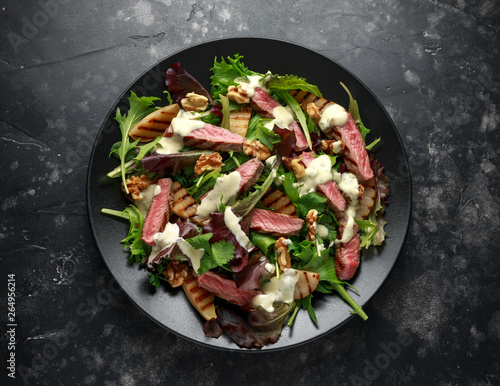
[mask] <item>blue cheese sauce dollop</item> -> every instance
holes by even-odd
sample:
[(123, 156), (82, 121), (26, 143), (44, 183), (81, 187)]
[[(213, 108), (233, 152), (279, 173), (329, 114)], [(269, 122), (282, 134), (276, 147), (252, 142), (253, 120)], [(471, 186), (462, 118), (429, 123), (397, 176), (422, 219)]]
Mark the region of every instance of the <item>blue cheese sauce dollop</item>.
[(359, 183), (355, 175), (351, 173), (339, 173), (335, 170), (332, 170), (333, 177), (339, 188), (343, 192), (350, 198), (350, 203), (346, 211), (348, 219), (341, 238), (334, 241), (336, 244), (349, 242), (354, 235), (354, 226), (355, 222), (354, 219), (357, 209), (358, 209)]
[(320, 120), (318, 124), (319, 128), (324, 132), (328, 132), (332, 128), (336, 126), (341, 127), (346, 124), (348, 119), (348, 115), (345, 109), (341, 106), (337, 104), (331, 104), (322, 112)]
[(250, 75), (252, 76), (247, 76), (248, 80), (244, 78), (236, 78), (234, 81), (241, 86), (241, 88), (245, 90), (247, 92), (247, 96), (251, 98), (252, 97), (254, 96), (255, 92), (255, 88), (263, 86), (262, 82), (264, 78), (260, 75)]
[(333, 179), (332, 172), (332, 165), (330, 157), (327, 155), (321, 155), (313, 160), (310, 164), (305, 170), (305, 175), (298, 180), (301, 185), (299, 189), (299, 196), (312, 192), (316, 191), (317, 186), (328, 182)]
[(169, 137), (162, 137), (158, 143), (156, 148), (156, 152), (160, 154), (170, 154), (177, 153), (184, 145), (184, 137), (188, 135), (193, 131), (204, 127), (204, 122), (200, 120), (183, 118), (175, 117), (171, 122), (171, 127), (173, 132), (173, 136)]
[(281, 274), (279, 279), (275, 276), (270, 279), (270, 281), (263, 285), (260, 290), (264, 293), (253, 297), (251, 301), (251, 306), (255, 308), (261, 307), (268, 312), (274, 312), (274, 307), (273, 305), (275, 302), (280, 303), (291, 303), (294, 299), (295, 287), (299, 279), (298, 272), (294, 269), (286, 269)]
[(212, 211), (216, 211), (221, 203), (226, 204), (230, 201), (236, 198), (240, 186), (241, 176), (239, 172), (235, 171), (221, 177), (217, 178), (214, 188), (203, 198), (200, 205), (198, 206), (196, 214), (203, 218), (209, 218)]
[(155, 245), (153, 245), (152, 250), (149, 256), (147, 264), (149, 268), (153, 268), (151, 264), (155, 257), (164, 249), (176, 243), (179, 238), (179, 228), (177, 224), (167, 223), (163, 231), (154, 234), (153, 239)]
[(139, 210), (145, 219), (147, 214), (153, 198), (155, 196), (161, 191), (161, 187), (156, 184), (151, 184), (145, 189), (140, 192), (141, 199), (135, 200), (134, 199), (134, 203)]
[(226, 206), (224, 214), (224, 221), (226, 226), (234, 235), (237, 241), (245, 250), (249, 251), (255, 248), (253, 244), (245, 233), (242, 229), (240, 224), (241, 218), (235, 215), (230, 206)]

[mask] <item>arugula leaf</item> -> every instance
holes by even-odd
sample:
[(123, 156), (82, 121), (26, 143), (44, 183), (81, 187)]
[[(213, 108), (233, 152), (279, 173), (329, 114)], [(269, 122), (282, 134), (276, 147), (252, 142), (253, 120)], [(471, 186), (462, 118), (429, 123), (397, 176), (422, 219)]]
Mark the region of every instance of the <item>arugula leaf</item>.
[(321, 93), (317, 86), (308, 83), (305, 78), (302, 78), (295, 75), (287, 75), (281, 76), (277, 75), (273, 75), (266, 84), (268, 88), (275, 90), (283, 90), (287, 91), (299, 89), (305, 91), (312, 93), (318, 97), (322, 97)]
[(129, 206), (125, 208), (122, 212), (105, 208), (101, 210), (101, 212), (130, 222), (128, 236), (120, 242), (124, 243), (124, 248), (129, 250), (131, 254), (129, 257), (137, 263), (141, 262), (151, 252), (151, 247), (142, 241), (141, 238), (142, 229), (144, 224), (144, 220), (143, 216), (139, 210), (135, 205), (130, 204)]
[(274, 150), (274, 144), (281, 142), (281, 136), (273, 131), (264, 126), (266, 123), (272, 121), (269, 119), (262, 119), (259, 115), (255, 115), (250, 121), (248, 127), (246, 138), (250, 140), (258, 140), (268, 148), (272, 151)]
[(216, 182), (217, 178), (220, 177), (221, 168), (220, 167), (208, 172), (205, 172), (201, 175), (199, 177), (197, 181), (193, 181), (192, 185), (186, 189), (188, 192), (190, 194), (196, 199), (200, 197), (214, 187)]
[(327, 200), (324, 196), (322, 196), (315, 192), (310, 192), (299, 197), (298, 203), (297, 207), (304, 218), (307, 214), (310, 209), (317, 209), (318, 213), (322, 213), (325, 209)]
[(312, 241), (303, 240), (300, 242), (294, 242), (289, 246), (289, 250), (291, 255), (297, 263), (297, 267), (300, 268), (310, 262), (313, 256), (313, 252)]
[(298, 190), (294, 185), (296, 183), (296, 179), (295, 175), (291, 172), (288, 172), (284, 174), (284, 178), (282, 182), (282, 186), (284, 190), (286, 195), (291, 201), (293, 203), (296, 205), (299, 203), (299, 199), (300, 199), (299, 195)]
[(317, 318), (314, 309), (312, 305), (312, 297), (313, 297), (312, 293), (307, 296), (303, 298), (295, 300), (295, 305), (294, 310), (287, 323), (290, 327), (293, 325), (295, 318), (296, 315), (300, 309), (300, 308), (305, 309), (308, 311), (310, 317), (315, 324), (317, 324)]
[(360, 231), (361, 241), (360, 248), (364, 248), (368, 249), (370, 246), (374, 246), (381, 245), (385, 238), (385, 234), (384, 227), (386, 223), (385, 219), (383, 218), (384, 208), (379, 197), (377, 197), (375, 204), (366, 220), (356, 220)]
[(139, 161), (152, 151), (157, 144), (162, 138), (162, 136), (158, 136), (160, 137), (157, 137), (151, 141), (143, 145), (138, 147), (139, 148), (139, 152), (137, 154), (134, 158), (134, 160)]
[(240, 152), (230, 151), (229, 153), (228, 151), (229, 157), (229, 158), (224, 161), (224, 165), (221, 170), (221, 173), (226, 173), (240, 166), (246, 162), (251, 158), (247, 155), (242, 152)]
[(129, 99), (130, 107), (126, 115), (122, 115), (119, 107), (117, 109), (115, 119), (119, 124), (120, 129), (122, 136), (122, 140), (119, 147), (114, 150), (120, 159), (121, 173), (122, 180), (126, 194), (130, 193), (129, 192), (126, 182), (126, 169), (125, 164), (127, 160), (126, 158), (129, 151), (137, 146), (139, 139), (131, 143), (128, 135), (133, 126), (139, 122), (143, 118), (156, 110), (152, 105), (155, 101), (161, 99), (156, 97), (138, 97), (132, 90)]
[(233, 244), (225, 241), (220, 241), (210, 244), (210, 240), (214, 234), (211, 233), (205, 233), (186, 240), (189, 243), (195, 248), (202, 249), (206, 252), (200, 260), (200, 267), (197, 272), (199, 276), (211, 269), (224, 265), (234, 258), (235, 248)]
[(376, 144), (380, 142), (381, 138), (379, 136), (377, 139), (373, 140), (370, 144), (365, 146), (365, 149), (368, 150), (372, 150), (375, 146)]
[(305, 265), (301, 267), (301, 269), (318, 273), (321, 280), (330, 282), (336, 280), (335, 269), (334, 262), (330, 255), (330, 249), (323, 249), (318, 255), (318, 250), (315, 245), (311, 246), (312, 253), (312, 257), (309, 262)]
[(278, 92), (278, 94), (283, 101), (289, 106), (291, 107), (297, 118), (303, 131), (307, 141), (309, 149), (313, 150), (312, 142), (311, 139), (305, 114), (300, 105), (288, 92), (282, 91), (284, 92)]
[[(365, 127), (360, 117), (359, 110), (357, 102), (352, 96), (348, 88), (341, 82), (340, 83), (343, 88), (344, 88), (347, 93), (349, 97), (349, 104), (348, 111), (350, 115), (351, 115), (355, 122), (361, 132), (364, 141), (365, 141), (366, 135), (370, 133), (371, 130)], [(366, 141), (365, 144), (366, 146)]]

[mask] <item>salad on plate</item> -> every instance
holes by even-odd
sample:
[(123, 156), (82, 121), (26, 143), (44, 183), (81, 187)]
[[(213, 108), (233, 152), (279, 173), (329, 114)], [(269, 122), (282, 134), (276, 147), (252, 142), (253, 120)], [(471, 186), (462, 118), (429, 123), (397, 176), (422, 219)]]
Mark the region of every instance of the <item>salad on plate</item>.
[(121, 189), (130, 203), (123, 211), (103, 208), (101, 212), (129, 222), (129, 233), (122, 241), (132, 260), (148, 273), (151, 286), (182, 287), (189, 301), (205, 321), (203, 328), (206, 337), (216, 338), (226, 333), (240, 348), (261, 348), (278, 340), (285, 323), (292, 327), (297, 311), (305, 308), (315, 324), (314, 295), (338, 293), (360, 318), (367, 319), (367, 315), (350, 294), (357, 290), (349, 284), (360, 264), (361, 249), (380, 246), (385, 238), (383, 214), (389, 197), (389, 181), (382, 166), (372, 152), (380, 138), (367, 144), (366, 136), (371, 131), (363, 125), (357, 103), (345, 85), (341, 84), (350, 98), (347, 109), (323, 97), (319, 89), (299, 76), (257, 72), (247, 69), (240, 54), (215, 60), (211, 71), (209, 92), (179, 63), (173, 63), (165, 74), (167, 106), (156, 106), (160, 98), (129, 93), (129, 110), (124, 113), (117, 109), (115, 118), (120, 127), (121, 139), (112, 146), (110, 154), (118, 159), (119, 165), (107, 175), (121, 180)]

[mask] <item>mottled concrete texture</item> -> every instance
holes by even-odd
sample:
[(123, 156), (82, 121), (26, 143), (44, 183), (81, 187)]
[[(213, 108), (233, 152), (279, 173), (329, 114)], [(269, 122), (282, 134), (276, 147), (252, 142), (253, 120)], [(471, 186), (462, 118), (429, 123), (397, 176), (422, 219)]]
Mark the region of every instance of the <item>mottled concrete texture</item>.
[[(349, 1), (208, 1), (136, 0), (114, 1), (0, 1), (0, 152), (1, 156), (0, 233), (1, 384), (66, 385), (272, 385), (348, 385), (355, 384), (500, 385), (499, 210), (500, 41), (499, 4), (494, 0), (399, 1), (389, 0), (361, 3)], [(413, 185), (413, 212), (408, 237), (397, 265), (385, 285), (365, 308), (370, 317), (366, 323), (357, 318), (327, 336), (291, 350), (255, 355), (218, 351), (197, 345), (157, 327), (120, 292), (109, 290), (112, 278), (94, 244), (86, 212), (85, 178), (91, 150), (101, 123), (118, 96), (141, 73), (162, 58), (191, 44), (235, 36), (267, 37), (294, 42), (320, 52), (347, 67), (375, 93), (394, 120), (408, 153)], [(8, 379), (5, 371), (9, 338), (6, 316), (7, 274), (16, 274), (16, 352), (17, 380)]]

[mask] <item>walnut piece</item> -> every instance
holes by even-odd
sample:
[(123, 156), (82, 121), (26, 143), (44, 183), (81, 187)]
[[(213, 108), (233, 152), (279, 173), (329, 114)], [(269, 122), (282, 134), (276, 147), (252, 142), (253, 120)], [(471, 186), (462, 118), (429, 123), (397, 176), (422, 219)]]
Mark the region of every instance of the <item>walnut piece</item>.
[(303, 163), (302, 162), (302, 155), (296, 157), (291, 161), (290, 165), (291, 169), (297, 178), (302, 178), (305, 174), (305, 167)]
[(237, 103), (242, 104), (246, 104), (250, 102), (250, 99), (247, 94), (247, 90), (243, 89), (239, 84), (236, 88), (236, 86), (233, 85), (228, 87), (227, 97)]
[[(146, 175), (142, 175), (140, 176), (132, 176), (128, 179), (126, 179), (126, 184), (130, 194), (131, 194), (133, 200), (140, 200), (144, 197), (141, 195), (141, 191), (147, 188), (155, 182), (148, 179)], [(124, 189), (121, 190), (125, 191)]]
[(181, 286), (184, 282), (188, 275), (188, 266), (180, 261), (175, 259), (168, 262), (166, 270), (163, 273), (168, 280), (171, 286), (175, 288)]
[(211, 171), (223, 166), (222, 157), (218, 152), (207, 154), (202, 154), (198, 159), (195, 165), (195, 174), (200, 175), (206, 171)]
[(192, 92), (186, 94), (186, 98), (181, 99), (181, 104), (183, 108), (187, 111), (203, 111), (207, 108), (208, 104), (208, 98), (202, 95), (200, 95)]
[(306, 109), (307, 114), (312, 118), (314, 122), (318, 123), (320, 121), (321, 117), (321, 115), (319, 111), (317, 106), (312, 102), (311, 102), (307, 104)]
[(286, 239), (285, 237), (281, 237), (276, 241), (275, 246), (276, 250), (278, 254), (278, 263), (282, 271), (286, 268), (291, 268), (291, 261), (290, 254), (288, 250), (288, 246), (286, 243)]
[(259, 160), (263, 161), (270, 157), (271, 153), (271, 151), (264, 145), (259, 141), (257, 140), (250, 140), (246, 139), (243, 145), (243, 150), (244, 154), (252, 156), (259, 159)]
[(307, 231), (307, 233), (306, 240), (314, 242), (316, 239), (316, 230), (318, 215), (318, 211), (315, 209), (310, 209), (306, 215)]
[(321, 149), (327, 154), (333, 154), (331, 155), (342, 153), (345, 148), (345, 144), (343, 141), (339, 140), (338, 141), (334, 140), (322, 140), (321, 143)]

